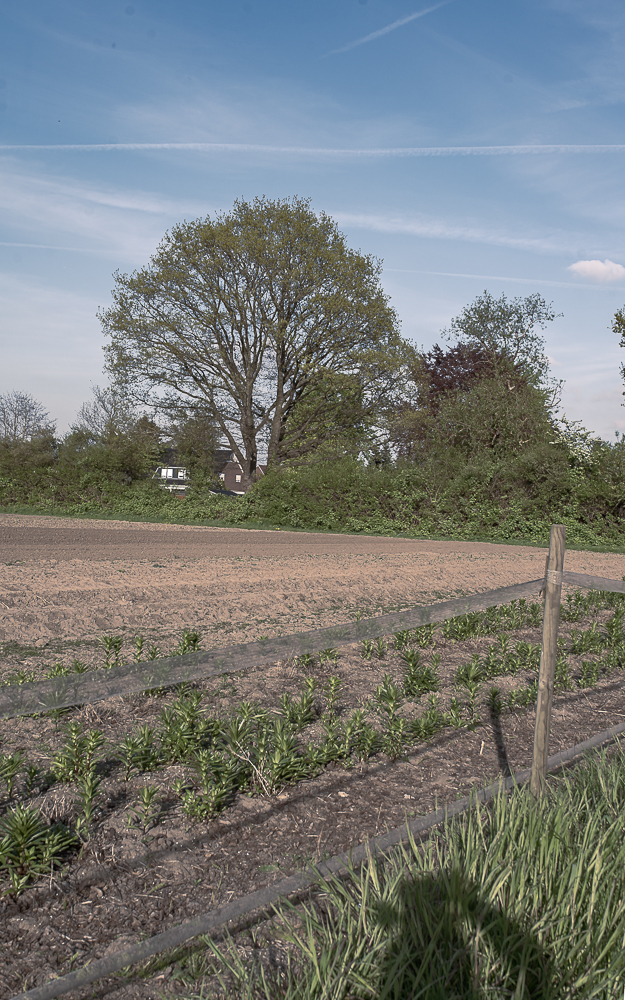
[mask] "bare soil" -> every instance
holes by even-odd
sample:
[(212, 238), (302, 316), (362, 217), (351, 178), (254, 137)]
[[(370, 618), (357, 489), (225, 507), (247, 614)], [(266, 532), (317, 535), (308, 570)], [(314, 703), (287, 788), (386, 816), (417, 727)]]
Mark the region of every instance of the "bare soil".
[[(0, 681), (18, 670), (40, 678), (54, 663), (103, 665), (102, 634), (123, 636), (127, 658), (136, 633), (168, 653), (186, 628), (201, 632), (203, 648), (321, 626), (396, 609), (542, 577), (546, 550), (522, 546), (92, 521), (0, 514), (0, 619), (2, 650)], [(474, 731), (447, 731), (392, 763), (382, 755), (348, 770), (338, 765), (270, 797), (239, 796), (211, 822), (189, 822), (170, 786), (185, 769), (172, 767), (124, 781), (119, 768), (106, 770), (91, 838), (60, 872), (46, 877), (16, 899), (7, 895), (0, 903), (0, 997), (8, 997), (285, 876), (312, 860), (335, 854), (487, 783), (503, 772), (527, 767), (531, 761), (534, 713), (531, 709), (488, 720)], [(399, 680), (403, 668), (391, 642), (385, 657), (364, 660), (356, 647), (342, 648), (337, 662), (303, 666), (287, 662), (200, 684), (212, 712), (225, 715), (244, 698), (273, 709), (283, 691), (297, 693), (307, 672), (324, 685), (332, 674), (341, 678), (340, 712), (365, 704), (387, 672)], [(556, 752), (625, 720), (625, 694), (620, 674), (556, 699), (550, 752)], [(153, 723), (174, 695), (161, 697), (130, 696), (79, 708), (65, 717), (100, 729), (112, 744), (143, 722)], [(185, 994), (181, 964), (174, 962), (142, 979), (111, 978), (68, 997), (152, 998)], [(23, 750), (30, 761), (45, 767), (60, 745), (62, 732), (51, 718), (0, 721), (3, 752)], [(482, 656), (493, 638), (446, 643), (439, 635), (428, 655), (439, 654), (443, 708), (452, 694), (453, 672), (477, 652)], [(625, 555), (568, 551), (566, 569), (619, 579), (625, 574)], [(57, 784), (32, 800), (48, 817), (72, 823), (77, 814), (75, 787)], [(147, 783), (159, 788), (159, 819), (147, 832), (127, 825), (140, 788)], [(540, 642), (540, 628), (526, 628), (513, 634), (513, 641)], [(502, 693), (512, 679), (501, 679)]]

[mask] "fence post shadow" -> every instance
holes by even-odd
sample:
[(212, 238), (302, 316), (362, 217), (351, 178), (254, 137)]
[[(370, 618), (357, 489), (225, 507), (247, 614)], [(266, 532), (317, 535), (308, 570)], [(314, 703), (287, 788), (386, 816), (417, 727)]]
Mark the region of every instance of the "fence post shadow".
[(502, 774), (506, 778), (512, 776), (512, 771), (508, 757), (506, 744), (501, 725), (500, 715), (493, 704), (489, 705), (490, 724), (496, 749), (499, 768)]

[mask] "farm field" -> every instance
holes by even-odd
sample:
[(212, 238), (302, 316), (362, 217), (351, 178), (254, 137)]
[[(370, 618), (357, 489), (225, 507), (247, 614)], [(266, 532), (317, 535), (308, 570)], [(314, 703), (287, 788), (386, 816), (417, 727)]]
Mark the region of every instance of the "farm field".
[[(79, 774), (68, 765), (71, 734), (101, 733), (92, 819), (60, 867), (16, 893), (1, 878), (0, 994), (7, 997), (289, 874), (309, 861), (333, 855), (487, 783), (503, 772), (530, 764), (534, 718), (532, 699), (541, 629), (540, 610), (528, 603), (511, 615), (381, 638), (369, 647), (345, 647), (305, 661), (286, 662), (200, 683), (192, 690), (117, 698), (67, 712), (62, 716), (0, 721), (0, 755), (25, 760), (10, 789), (0, 782), (0, 811), (6, 814), (19, 800), (73, 830), (81, 812)], [(43, 678), (52, 670), (102, 669), (107, 659), (135, 659), (137, 638), (167, 655), (181, 642), (206, 648), (328, 625), (538, 578), (543, 574), (546, 550), (506, 545), (89, 521), (0, 514), (2, 557), (0, 588), (0, 683)], [(551, 754), (625, 720), (625, 699), (614, 623), (619, 600), (578, 603), (571, 597), (561, 623), (561, 664)], [(166, 747), (164, 720), (185, 712), (198, 733), (203, 718), (225, 722), (240, 715), (241, 703), (254, 706), (255, 718), (291, 720), (297, 745), (318, 766), (281, 776), (256, 770), (211, 813), (196, 786), (201, 782), (191, 756)], [(184, 995), (193, 977), (184, 960), (170, 962), (131, 982), (113, 978), (69, 996), (147, 997)], [(625, 572), (623, 555), (568, 551), (565, 569), (620, 579)], [(369, 719), (369, 748), (361, 740), (349, 754), (327, 753), (331, 740), (358, 710)], [(143, 727), (153, 730), (141, 753), (121, 759), (123, 740)], [(423, 738), (389, 740), (395, 718)], [(470, 664), (479, 665), (472, 694)], [(303, 706), (297, 721), (288, 704)], [(418, 730), (420, 719), (440, 720)]]

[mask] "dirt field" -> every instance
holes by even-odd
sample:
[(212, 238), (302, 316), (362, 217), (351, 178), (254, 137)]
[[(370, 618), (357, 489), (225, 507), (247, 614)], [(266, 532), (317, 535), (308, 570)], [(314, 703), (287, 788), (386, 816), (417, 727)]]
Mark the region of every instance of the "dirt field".
[[(350, 620), (358, 610), (367, 615), (540, 578), (544, 571), (545, 549), (469, 542), (422, 541), (393, 538), (212, 528), (0, 514), (0, 641), (41, 648), (43, 657), (11, 656), (4, 661), (37, 671), (51, 660), (65, 662), (75, 656), (89, 663), (93, 658), (92, 643), (105, 633), (131, 636), (140, 633), (167, 651), (186, 627), (203, 633), (205, 647)], [(567, 552), (566, 569), (619, 578), (625, 573), (625, 555)]]
[[(202, 633), (202, 648), (273, 634), (298, 631), (449, 597), (508, 585), (543, 576), (546, 550), (515, 546), (71, 520), (63, 518), (0, 515), (0, 635), (2, 654), (0, 681), (18, 670), (39, 678), (55, 663), (103, 666), (102, 635), (122, 636), (128, 659), (135, 634), (169, 653), (186, 627)], [(534, 715), (533, 708), (503, 714), (499, 724), (445, 731), (391, 763), (383, 754), (348, 769), (336, 763), (319, 775), (269, 796), (241, 795), (212, 821), (189, 822), (170, 788), (185, 768), (171, 766), (124, 781), (115, 766), (106, 766), (91, 836), (62, 873), (49, 875), (17, 898), (0, 898), (0, 998), (15, 994), (278, 879), (312, 860), (338, 853), (404, 821), (406, 815), (424, 814), (511, 769), (526, 767), (531, 761)], [(366, 660), (357, 648), (340, 649), (337, 662), (303, 666), (288, 662), (200, 685), (210, 710), (225, 717), (243, 699), (274, 709), (281, 692), (297, 693), (306, 674), (317, 679), (320, 693), (332, 675), (341, 678), (338, 714), (365, 704), (385, 674), (401, 677), (401, 661), (389, 638), (388, 653)], [(625, 699), (621, 672), (590, 687), (578, 687), (555, 700), (551, 753), (625, 720)], [(111, 746), (140, 723), (154, 724), (174, 696), (118, 698), (72, 711), (66, 718), (100, 729)], [(174, 961), (143, 979), (112, 978), (69, 996), (149, 999), (193, 992), (184, 962)], [(24, 751), (29, 761), (45, 768), (60, 745), (62, 730), (50, 717), (1, 721), (2, 752)], [(488, 649), (494, 638), (449, 643), (439, 636), (427, 656), (440, 656), (441, 704), (449, 704), (456, 667)], [(77, 815), (76, 790), (69, 784), (55, 785), (31, 800), (46, 816), (72, 824)], [(625, 572), (624, 555), (568, 552), (564, 568), (620, 579)], [(129, 822), (139, 792), (146, 782), (159, 790), (159, 818), (146, 833)], [(540, 643), (540, 627), (527, 627), (514, 634), (514, 641)], [(560, 635), (567, 641), (572, 626), (562, 625)]]

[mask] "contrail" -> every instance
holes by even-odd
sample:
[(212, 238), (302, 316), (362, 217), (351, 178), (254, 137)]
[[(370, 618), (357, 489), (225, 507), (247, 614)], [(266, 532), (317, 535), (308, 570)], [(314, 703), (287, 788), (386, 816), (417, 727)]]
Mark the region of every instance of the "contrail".
[(156, 143), (129, 142), (123, 143), (65, 144), (0, 144), (0, 151), (74, 151), (99, 152), (158, 150), (193, 151), (209, 153), (272, 154), (302, 156), (336, 159), (359, 159), (476, 156), (497, 156), (625, 152), (625, 144), (550, 144), (474, 146), (343, 148), (321, 147), (275, 146), (257, 144), (189, 142), (164, 142)]
[(432, 6), (397, 20), (386, 26), (351, 42), (342, 47), (333, 50), (328, 54), (337, 54), (345, 52), (374, 40), (408, 23), (440, 8), (453, 1), (451, 0), (440, 0), (442, 1)]

